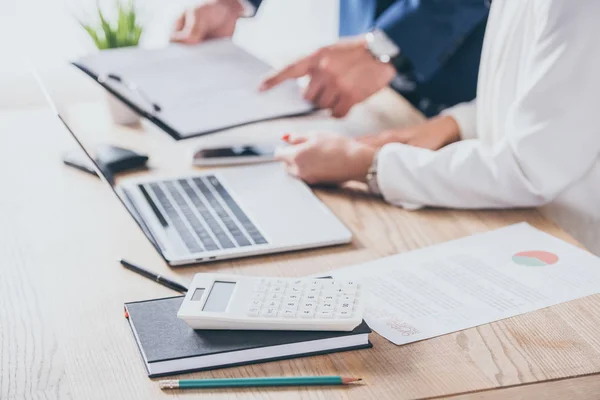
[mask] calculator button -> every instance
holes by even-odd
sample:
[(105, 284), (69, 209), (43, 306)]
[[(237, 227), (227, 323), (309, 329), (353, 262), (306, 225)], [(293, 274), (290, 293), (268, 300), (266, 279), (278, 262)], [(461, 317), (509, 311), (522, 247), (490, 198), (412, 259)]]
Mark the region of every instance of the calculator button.
[(335, 298), (343, 293), (335, 291), (324, 291), (319, 294), (323, 297), (324, 296), (333, 296)]
[(317, 305), (316, 302), (312, 302), (308, 301), (310, 302), (302, 302), (301, 305), (300, 305), (303, 310), (310, 309), (314, 310), (315, 309)]
[(303, 290), (303, 287), (301, 286), (291, 286), (286, 289), (286, 293), (291, 294), (301, 294)]
[(333, 311), (334, 309), (334, 303), (332, 302), (322, 302), (324, 303), (320, 304), (320, 308), (323, 310), (329, 310)]
[(295, 280), (293, 280), (289, 283), (293, 286), (297, 286), (301, 287), (304, 286), (305, 282), (305, 280), (299, 279)]
[(266, 295), (266, 300), (268, 301), (275, 300), (280, 301), (283, 297), (284, 296), (280, 293), (270, 293)]
[(335, 280), (329, 279), (324, 279), (322, 285), (322, 286), (324, 289), (331, 288), (337, 288), (339, 287), (339, 283)]
[(287, 282), (283, 279), (273, 279), (275, 280), (271, 280), (271, 285), (278, 286), (285, 286)]
[(299, 303), (296, 301), (287, 301), (283, 303), (283, 307), (286, 309), (297, 309)]
[(309, 286), (306, 292), (308, 294), (319, 294), (320, 291), (320, 287), (318, 286)]
[(272, 293), (283, 293), (285, 291), (285, 287), (283, 286), (272, 286), (269, 288), (269, 292)]
[(318, 299), (318, 295), (312, 295), (308, 294), (310, 295), (305, 295), (302, 299), (303, 301), (308, 302), (316, 302)]
[(250, 307), (253, 308), (260, 308), (262, 305), (262, 301), (260, 300), (253, 300), (252, 302), (251, 300)]
[(314, 309), (304, 309), (306, 310), (301, 310), (298, 314), (299, 317), (302, 318), (313, 318), (315, 314), (315, 313)]
[(265, 305), (264, 307), (271, 308), (273, 308), (278, 309), (281, 303), (279, 302), (281, 301), (268, 301)]
[(316, 279), (308, 282), (308, 285), (311, 286), (316, 287), (320, 287), (322, 284), (322, 280), (320, 279)]
[(316, 317), (319, 318), (332, 318), (333, 316), (333, 311), (327, 310), (321, 310), (316, 313)]
[(337, 295), (333, 294), (326, 294), (321, 297), (323, 301), (328, 302), (332, 302), (336, 300), (337, 299)]
[(262, 310), (261, 309), (260, 315), (264, 317), (275, 317), (277, 314), (277, 309), (275, 308), (266, 308)]
[(298, 302), (300, 300), (300, 296), (295, 294), (291, 294), (291, 295), (286, 296), (286, 301), (291, 301)]
[(348, 302), (353, 303), (355, 299), (355, 296), (347, 295), (342, 295), (339, 299), (339, 301), (344, 302)]
[(339, 311), (335, 313), (336, 318), (349, 318), (352, 316), (352, 312), (350, 311)]
[(247, 313), (248, 317), (249, 316), (255, 317), (259, 315), (260, 309), (258, 308), (250, 308)]
[(263, 284), (259, 284), (254, 287), (254, 292), (257, 292), (262, 293), (267, 292), (268, 288), (268, 285)]
[(254, 292), (251, 296), (252, 299), (255, 300), (262, 300), (264, 298), (265, 294), (266, 293), (260, 292)]
[(296, 314), (295, 310), (288, 309), (284, 309), (279, 312), (279, 316), (282, 317), (287, 318), (291, 318), (295, 317)]
[(337, 309), (339, 311), (348, 310), (346, 311), (351, 311), (353, 308), (353, 303), (345, 302), (343, 303), (339, 303)]

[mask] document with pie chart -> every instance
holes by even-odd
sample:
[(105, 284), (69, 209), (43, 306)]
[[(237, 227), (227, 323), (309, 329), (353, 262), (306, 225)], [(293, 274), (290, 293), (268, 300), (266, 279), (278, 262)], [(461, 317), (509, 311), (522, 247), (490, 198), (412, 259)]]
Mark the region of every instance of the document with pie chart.
[(342, 269), (332, 271), (331, 275), (336, 278), (362, 281), (368, 293), (366, 320), (370, 327), (395, 344), (404, 344), (454, 332), (511, 317), (600, 292), (600, 259), (586, 251), (536, 229), (525, 222), (492, 231)]

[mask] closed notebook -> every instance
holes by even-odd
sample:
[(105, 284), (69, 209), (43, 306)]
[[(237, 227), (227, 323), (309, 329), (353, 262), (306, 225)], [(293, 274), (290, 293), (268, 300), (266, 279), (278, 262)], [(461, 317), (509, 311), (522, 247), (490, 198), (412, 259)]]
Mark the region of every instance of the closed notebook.
[(234, 44), (230, 39), (219, 39), (192, 46), (174, 44), (160, 49), (127, 48), (106, 50), (77, 60), (74, 64), (140, 114), (149, 119), (176, 139), (186, 138), (258, 121), (288, 116), (306, 114), (314, 109), (313, 105), (303, 99), (300, 89), (295, 81), (287, 81), (267, 92), (259, 92), (260, 83), (271, 70), (270, 66)]
[(150, 377), (154, 377), (247, 364), (358, 349), (371, 347), (368, 336), (371, 330), (364, 322), (351, 332), (285, 331), (208, 331), (194, 330), (176, 316), (184, 296), (126, 303), (125, 308), (129, 322)]

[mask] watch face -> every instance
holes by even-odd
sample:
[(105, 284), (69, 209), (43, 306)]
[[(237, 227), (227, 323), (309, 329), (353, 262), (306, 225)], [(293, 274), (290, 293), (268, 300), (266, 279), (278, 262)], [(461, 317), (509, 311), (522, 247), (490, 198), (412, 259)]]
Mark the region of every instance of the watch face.
[(388, 38), (386, 34), (379, 30), (374, 30), (376, 31), (369, 32), (366, 36), (368, 47), (371, 53), (382, 62), (390, 62), (391, 59), (398, 55), (400, 51), (396, 44)]

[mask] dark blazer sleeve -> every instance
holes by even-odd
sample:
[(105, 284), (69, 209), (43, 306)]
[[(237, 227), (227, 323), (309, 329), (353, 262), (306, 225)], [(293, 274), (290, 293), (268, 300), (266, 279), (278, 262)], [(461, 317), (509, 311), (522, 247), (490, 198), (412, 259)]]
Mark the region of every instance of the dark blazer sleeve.
[(262, 2), (262, 0), (246, 0), (258, 9), (260, 6)]
[(375, 23), (375, 27), (384, 31), (390, 39), (396, 43), (401, 50), (401, 54), (409, 60), (413, 67), (413, 72), (418, 80), (426, 81), (438, 71), (441, 66), (456, 52), (470, 32), (486, 19), (489, 10), (483, 0), (398, 0), (384, 11)]

